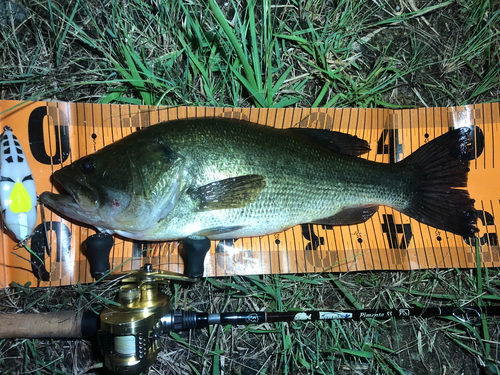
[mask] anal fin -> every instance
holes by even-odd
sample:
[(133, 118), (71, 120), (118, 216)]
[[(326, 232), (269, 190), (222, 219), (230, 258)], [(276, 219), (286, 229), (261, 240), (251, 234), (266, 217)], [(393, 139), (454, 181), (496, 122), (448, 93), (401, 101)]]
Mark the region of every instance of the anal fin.
[(224, 227), (224, 226), (209, 228), (204, 229), (194, 233), (194, 235), (201, 236), (209, 237), (216, 235), (233, 232), (234, 231), (244, 228), (246, 226), (239, 225), (241, 226), (228, 226)]
[(370, 219), (377, 211), (379, 206), (377, 205), (368, 205), (366, 206), (359, 206), (347, 208), (334, 215), (330, 217), (324, 218), (313, 222), (313, 224), (324, 225), (330, 225), (334, 226), (339, 225), (350, 225), (359, 224), (364, 222)]

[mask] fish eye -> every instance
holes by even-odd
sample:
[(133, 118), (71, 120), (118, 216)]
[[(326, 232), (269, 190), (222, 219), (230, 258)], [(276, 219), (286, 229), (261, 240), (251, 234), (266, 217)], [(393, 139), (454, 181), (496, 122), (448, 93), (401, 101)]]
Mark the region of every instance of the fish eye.
[(91, 157), (87, 157), (83, 159), (82, 158), (80, 165), (82, 172), (87, 174), (90, 173), (94, 170), (96, 166), (93, 158)]

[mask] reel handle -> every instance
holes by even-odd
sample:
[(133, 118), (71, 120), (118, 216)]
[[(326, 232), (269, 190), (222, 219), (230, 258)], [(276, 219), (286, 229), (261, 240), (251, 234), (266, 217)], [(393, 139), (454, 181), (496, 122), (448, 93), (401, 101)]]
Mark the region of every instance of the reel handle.
[[(91, 265), (92, 276), (96, 279), (100, 279), (110, 272), (110, 267), (109, 256), (114, 243), (112, 235), (104, 233), (97, 233), (87, 238), (84, 242), (89, 260)], [(186, 273), (189, 278), (202, 278), (204, 271), (204, 261), (211, 244), (210, 240), (206, 237), (193, 235), (188, 237), (181, 242), (187, 257)]]
[(88, 252), (89, 261), (90, 259), (92, 275), (95, 279), (99, 279), (106, 275), (110, 270), (110, 264), (109, 260), (110, 252), (114, 244), (113, 238), (110, 234), (102, 233), (97, 233), (87, 238), (84, 242), (86, 248)]
[(204, 263), (205, 257), (211, 245), (210, 241), (207, 237), (203, 236), (191, 235), (183, 240), (182, 244), (187, 257), (187, 264), (185, 268), (187, 276), (191, 278), (202, 278), (204, 271)]

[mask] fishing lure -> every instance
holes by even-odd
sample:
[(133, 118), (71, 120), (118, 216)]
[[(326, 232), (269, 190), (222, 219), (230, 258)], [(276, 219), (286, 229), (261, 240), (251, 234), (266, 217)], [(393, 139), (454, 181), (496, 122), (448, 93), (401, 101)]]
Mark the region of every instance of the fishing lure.
[(0, 203), (5, 227), (12, 232), (19, 242), (23, 242), (29, 238), (36, 224), (37, 218), (37, 198), (35, 182), (26, 157), (20, 143), (9, 126), (5, 126), (1, 139), (0, 150), (1, 165), (0, 166)]

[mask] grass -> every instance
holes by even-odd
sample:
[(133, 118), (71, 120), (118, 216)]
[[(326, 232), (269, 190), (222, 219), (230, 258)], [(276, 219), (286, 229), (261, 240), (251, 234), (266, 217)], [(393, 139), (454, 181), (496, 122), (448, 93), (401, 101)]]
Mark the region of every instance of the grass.
[[(497, 2), (484, 0), (462, 0), (439, 2), (346, 1), (291, 0), (285, 1), (131, 1), (33, 1), (0, 4), (8, 10), (0, 17), (1, 99), (78, 101), (106, 103), (246, 107), (368, 107), (405, 108), (419, 106), (448, 106), (497, 101), (500, 96), (500, 8)], [(487, 317), (477, 327), (451, 318), (351, 322), (281, 323), (242, 327), (220, 327), (168, 335), (163, 339), (164, 347), (150, 373), (191, 374), (497, 374), (499, 363), (499, 318)], [(399, 307), (498, 303), (500, 282), (498, 269), (430, 270), (407, 272), (382, 272), (238, 277), (209, 279), (186, 290), (178, 286), (170, 288), (173, 306), (208, 312), (308, 309), (394, 308)], [(93, 355), (90, 342), (79, 340), (32, 340), (0, 341), (0, 368), (3, 373), (53, 373), (68, 374), (99, 371), (98, 359)], [(111, 284), (52, 289), (37, 289), (16, 285), (1, 292), (1, 312), (34, 312), (83, 307), (96, 309), (112, 300), (116, 287)]]

